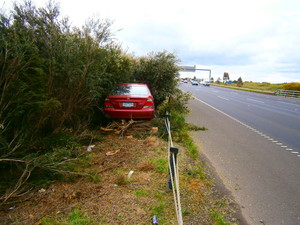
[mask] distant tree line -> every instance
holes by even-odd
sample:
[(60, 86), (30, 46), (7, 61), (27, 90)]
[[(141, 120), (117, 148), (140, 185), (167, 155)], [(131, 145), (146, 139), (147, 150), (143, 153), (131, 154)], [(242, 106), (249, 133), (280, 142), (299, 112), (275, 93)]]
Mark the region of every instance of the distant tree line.
[[(58, 154), (47, 155), (56, 151), (59, 146), (72, 143), (73, 134), (79, 136), (86, 129), (100, 125), (104, 121), (101, 108), (105, 97), (118, 83), (131, 82), (147, 83), (153, 93), (156, 105), (161, 104), (167, 96), (177, 92), (176, 81), (179, 75), (176, 64), (178, 60), (175, 55), (166, 51), (150, 53), (146, 56), (138, 57), (125, 53), (117, 42), (111, 30), (111, 21), (91, 18), (82, 28), (72, 27), (67, 18), (59, 19), (60, 14), (59, 5), (49, 2), (46, 7), (37, 8), (29, 1), (22, 4), (15, 4), (11, 13), (0, 12), (0, 117), (0, 171), (12, 171), (10, 176), (20, 177), (19, 184), (26, 181), (34, 169), (49, 164), (49, 160), (61, 161), (63, 157)], [(0, 200), (7, 199), (7, 194), (0, 198)], [(8, 190), (0, 190), (0, 194)], [(73, 133), (69, 137), (67, 133)]]

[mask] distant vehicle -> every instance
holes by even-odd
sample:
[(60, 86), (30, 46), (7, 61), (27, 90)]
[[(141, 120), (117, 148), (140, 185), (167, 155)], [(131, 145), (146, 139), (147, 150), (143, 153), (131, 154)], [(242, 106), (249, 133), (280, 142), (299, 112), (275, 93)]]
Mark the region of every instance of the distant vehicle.
[(198, 82), (193, 80), (194, 81), (191, 81), (192, 86), (193, 85), (197, 85), (198, 87)]
[(202, 84), (205, 86), (210, 86), (210, 82), (208, 81), (206, 81)]
[(186, 80), (184, 80), (183, 83), (188, 83), (188, 81)]
[(122, 119), (152, 119), (154, 116), (155, 107), (154, 106), (154, 99), (147, 85), (138, 83), (127, 83), (125, 84), (120, 84), (113, 90), (112, 94), (106, 97), (104, 104), (104, 111), (107, 116), (111, 118)]

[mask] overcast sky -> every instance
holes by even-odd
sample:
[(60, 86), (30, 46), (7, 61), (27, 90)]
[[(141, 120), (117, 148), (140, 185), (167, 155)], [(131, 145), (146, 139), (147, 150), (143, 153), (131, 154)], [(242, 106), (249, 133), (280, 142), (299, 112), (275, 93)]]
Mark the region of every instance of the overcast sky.
[[(121, 45), (129, 53), (133, 53), (137, 56), (143, 56), (150, 52), (166, 50), (176, 55), (181, 61), (181, 65), (191, 66), (195, 65), (199, 68), (211, 69), (213, 78), (223, 77), (224, 72), (228, 72), (231, 79), (235, 80), (241, 76), (244, 81), (252, 81), (277, 83), (284, 82), (300, 81), (300, 0), (294, 0), (173, 0), (153, 0), (149, 1), (137, 0), (56, 0), (60, 5), (62, 16), (68, 16), (73, 26), (81, 26), (90, 17), (97, 16), (104, 19), (108, 18), (113, 21), (112, 29)], [(11, 0), (0, 0), (2, 7), (7, 8), (11, 6)], [(44, 6), (48, 0), (31, 0), (37, 6)], [(196, 77), (205, 77), (208, 73), (202, 72), (195, 72)]]

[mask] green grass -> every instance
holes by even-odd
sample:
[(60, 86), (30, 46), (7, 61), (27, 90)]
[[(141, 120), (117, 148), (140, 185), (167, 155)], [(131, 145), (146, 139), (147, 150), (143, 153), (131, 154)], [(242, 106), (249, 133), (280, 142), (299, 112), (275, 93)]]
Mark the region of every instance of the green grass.
[(168, 171), (168, 159), (164, 158), (159, 159), (153, 161), (153, 162), (155, 166), (155, 171), (162, 173), (167, 173)]
[(220, 213), (214, 211), (212, 214), (213, 224), (216, 225), (230, 225), (230, 222), (226, 221)]
[(86, 225), (91, 224), (92, 220), (85, 214), (78, 209), (77, 208), (75, 209), (68, 215), (67, 220), (68, 224), (73, 225)]
[(274, 93), (276, 90), (281, 89), (282, 89), (284, 84), (273, 84), (266, 82), (259, 83), (257, 82), (244, 82), (243, 86), (238, 88), (236, 84), (219, 84), (213, 83), (212, 85), (220, 86), (230, 88), (242, 90), (255, 92), (262, 93)]
[(204, 169), (203, 167), (201, 167), (197, 168), (192, 170), (193, 169), (187, 169), (185, 172), (185, 173), (188, 177), (195, 178), (201, 178), (199, 179), (204, 180), (208, 179), (207, 175), (205, 174)]
[(187, 150), (187, 152), (189, 156), (190, 157), (195, 160), (198, 158), (198, 149), (193, 140), (188, 134), (184, 139), (183, 142), (184, 143)]
[(86, 225), (93, 224), (93, 222), (91, 218), (86, 214), (79, 209), (78, 208), (74, 208), (72, 212), (67, 215), (66, 217), (59, 221), (52, 218), (46, 217), (42, 218), (41, 220), (41, 224), (44, 225), (58, 225), (62, 224), (75, 225)]
[(188, 130), (191, 131), (204, 131), (209, 130), (205, 127), (200, 127), (196, 125), (187, 123), (187, 125), (186, 125)]
[(139, 197), (144, 196), (145, 196), (149, 195), (148, 191), (144, 190), (135, 190), (134, 192), (135, 196)]

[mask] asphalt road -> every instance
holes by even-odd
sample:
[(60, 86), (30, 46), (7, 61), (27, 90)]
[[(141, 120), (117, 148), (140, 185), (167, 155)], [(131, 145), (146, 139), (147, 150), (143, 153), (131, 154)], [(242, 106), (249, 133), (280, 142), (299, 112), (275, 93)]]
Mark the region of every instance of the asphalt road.
[(280, 97), (270, 96), (215, 87), (193, 86), (189, 84), (181, 84), (181, 89), (192, 93), (196, 98), (190, 102), (191, 112), (187, 120), (197, 125), (207, 127), (209, 131), (193, 133), (194, 139), (200, 148), (241, 207), (243, 215), (249, 224), (279, 224), (292, 225), (300, 224), (300, 99), (287, 99)]

